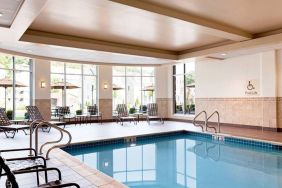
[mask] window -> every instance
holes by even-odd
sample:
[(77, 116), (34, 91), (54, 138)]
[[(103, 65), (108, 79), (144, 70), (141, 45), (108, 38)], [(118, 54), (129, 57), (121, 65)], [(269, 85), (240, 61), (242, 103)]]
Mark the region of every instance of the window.
[(173, 66), (173, 80), (174, 100), (174, 112), (177, 114), (195, 114), (195, 63), (193, 62), (187, 62), (189, 63), (182, 64), (178, 64)]
[(14, 56), (6, 54), (0, 54), (0, 106), (4, 108), (8, 111), (12, 111), (12, 117), (9, 118), (19, 119), (23, 119), (25, 116), (25, 106), (32, 104), (32, 93), (31, 89), (32, 83), (32, 59), (25, 57)]
[(96, 96), (97, 91), (96, 86), (97, 85), (96, 78), (96, 66), (89, 64), (81, 64), (58, 62), (51, 62), (51, 107), (54, 108), (58, 106), (70, 106), (70, 108), (73, 113), (77, 110), (83, 110), (84, 112), (87, 110), (87, 106), (96, 104)]
[(140, 107), (140, 105), (146, 105), (149, 103), (155, 102), (155, 71), (154, 67), (146, 67), (126, 66), (128, 67), (120, 66), (113, 66), (113, 93), (112, 91), (113, 98), (113, 109), (116, 109), (117, 104), (127, 104), (128, 108), (134, 108), (138, 110)]

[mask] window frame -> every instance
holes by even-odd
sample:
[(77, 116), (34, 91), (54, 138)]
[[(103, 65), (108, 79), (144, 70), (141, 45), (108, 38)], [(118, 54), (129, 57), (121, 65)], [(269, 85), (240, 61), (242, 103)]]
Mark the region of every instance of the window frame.
[[(52, 75), (59, 75), (63, 76), (64, 88), (65, 86), (64, 90), (62, 102), (62, 106), (66, 106), (67, 102), (67, 95), (66, 88), (67, 76), (73, 76), (71, 75), (80, 76), (81, 78), (81, 88), (80, 86), (81, 92), (81, 109), (84, 114), (85, 107), (84, 102), (85, 101), (84, 96), (84, 77), (95, 77), (96, 82), (94, 83), (96, 84), (95, 91), (96, 92), (95, 97), (96, 95), (95, 100), (93, 97), (93, 101), (91, 100), (92, 105), (96, 104), (99, 110), (98, 99), (98, 76), (97, 70), (98, 66), (97, 65), (91, 64), (91, 65), (95, 66), (95, 72), (94, 76), (93, 74), (84, 73), (84, 65), (88, 65), (89, 64), (81, 63), (73, 63), (65, 62), (61, 62), (59, 63), (63, 63), (63, 72), (52, 72), (52, 68), (50, 67), (50, 73), (51, 79), (52, 79)], [(69, 65), (70, 64), (75, 64), (80, 65), (80, 72), (78, 73), (67, 73), (67, 65)], [(57, 61), (51, 61), (51, 66), (53, 62), (59, 62)], [(52, 84), (52, 80), (51, 81)], [(52, 109), (52, 106), (51, 107)]]
[[(125, 78), (125, 83), (124, 81), (125, 86), (124, 90), (125, 98), (125, 104), (128, 104), (127, 97), (128, 92), (127, 89), (127, 79), (130, 78), (139, 78), (141, 79), (140, 84), (141, 88), (140, 92), (141, 96), (141, 102), (140, 100), (141, 105), (144, 105), (144, 99), (143, 92), (145, 92), (142, 87), (144, 87), (143, 82), (143, 78), (152, 78), (154, 81), (154, 87), (157, 87), (155, 86), (156, 80), (155, 82), (156, 76), (155, 67), (153, 66), (137, 66), (139, 68), (141, 68), (140, 73), (141, 74), (137, 76), (129, 75), (127, 73), (127, 67), (135, 67), (135, 66), (113, 66), (112, 69), (112, 79), (113, 81), (115, 77), (124, 78)], [(143, 75), (143, 68), (145, 68), (148, 67), (154, 68), (154, 74), (152, 76), (148, 75)], [(113, 70), (114, 67), (123, 67), (124, 69), (124, 74), (122, 75), (114, 75)], [(154, 101), (156, 101), (156, 96), (154, 93), (153, 100)], [(113, 113), (115, 110), (114, 106), (115, 108), (113, 101), (112, 103), (113, 109)]]
[[(34, 60), (31, 58), (24, 56), (17, 56), (9, 54), (1, 53), (1, 54), (9, 56), (11, 56), (12, 66), (11, 68), (1, 68), (0, 66), (0, 70), (11, 71), (12, 73), (13, 84), (12, 89), (13, 87), (12, 94), (12, 112), (13, 110), (12, 118), (15, 119), (16, 117), (16, 96), (16, 74), (20, 72), (30, 73), (29, 74), (29, 91), (30, 89), (29, 98), (29, 105), (32, 105), (33, 103), (33, 81), (34, 83), (33, 76), (33, 66)], [(16, 68), (16, 57), (23, 57), (28, 59), (29, 63), (29, 69), (27, 70)], [(6, 108), (5, 110), (7, 110)]]
[[(187, 85), (186, 82), (186, 76), (190, 74), (188, 73), (192, 73), (190, 72), (186, 72), (186, 67), (188, 63), (194, 63), (195, 65), (195, 62), (184, 62), (184, 63), (173, 65), (173, 71), (172, 69), (173, 76), (172, 80), (173, 84), (173, 112), (174, 114), (183, 115), (195, 115), (195, 111), (194, 113), (188, 113), (186, 110), (187, 103), (186, 98), (187, 97), (186, 90)], [(182, 107), (183, 111), (182, 113), (177, 113), (176, 106), (177, 106), (176, 103), (176, 77), (181, 75), (184, 81), (183, 82), (184, 91), (183, 96), (183, 103)], [(182, 65), (183, 67), (183, 72), (181, 73), (177, 73), (176, 70), (176, 66), (178, 65)], [(196, 80), (194, 80), (195, 86), (196, 84)], [(195, 67), (193, 72), (195, 73)], [(195, 108), (196, 110), (196, 105)]]

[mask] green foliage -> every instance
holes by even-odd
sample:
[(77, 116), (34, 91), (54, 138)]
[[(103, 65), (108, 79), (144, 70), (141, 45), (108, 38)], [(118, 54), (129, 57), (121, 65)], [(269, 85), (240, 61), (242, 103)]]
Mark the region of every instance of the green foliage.
[(136, 111), (135, 107), (133, 107), (129, 109), (129, 114), (133, 114), (137, 112)]
[(140, 108), (140, 112), (146, 113), (147, 111), (147, 106), (145, 105), (141, 105)]
[(82, 115), (82, 110), (80, 109), (78, 110), (76, 110), (76, 115)]
[(195, 72), (192, 72), (190, 73), (185, 76), (186, 84), (187, 85), (194, 84), (195, 82)]
[(29, 119), (29, 115), (26, 111), (24, 114), (24, 119)]
[(7, 110), (6, 113), (9, 120), (12, 120), (13, 118), (13, 111), (11, 110)]

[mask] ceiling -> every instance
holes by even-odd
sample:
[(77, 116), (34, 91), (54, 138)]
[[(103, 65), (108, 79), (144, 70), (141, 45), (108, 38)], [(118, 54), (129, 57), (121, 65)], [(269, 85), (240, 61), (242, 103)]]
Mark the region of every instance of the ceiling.
[(0, 26), (5, 27), (10, 27), (20, 8), (24, 0), (12, 0), (14, 1), (8, 0), (1, 0), (0, 3), (1, 3), (0, 10), (0, 15), (1, 13), (0, 20)]
[(116, 64), (147, 64), (155, 65), (160, 64), (173, 63), (180, 59), (200, 57), (229, 58), (244, 53), (252, 53), (260, 50), (275, 49), (281, 46), (282, 38), (282, 14), (281, 10), (282, 0), (270, 0), (266, 1), (258, 0), (144, 0), (59, 0), (0, 0), (0, 41), (0, 51), (15, 53), (37, 57), (73, 61)]

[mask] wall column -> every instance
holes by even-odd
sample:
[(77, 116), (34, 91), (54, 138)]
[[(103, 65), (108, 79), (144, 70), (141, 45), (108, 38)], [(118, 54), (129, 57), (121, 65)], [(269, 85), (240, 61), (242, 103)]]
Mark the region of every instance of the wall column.
[(163, 117), (167, 119), (172, 112), (172, 97), (173, 93), (172, 86), (172, 66), (170, 65), (163, 65), (161, 66), (157, 66), (155, 69), (155, 73), (156, 85), (155, 83), (156, 91), (156, 101), (158, 105), (159, 114)]
[[(51, 109), (50, 90), (50, 61), (46, 60), (36, 59), (34, 60), (33, 69), (33, 85), (34, 83), (33, 89), (33, 93), (34, 99), (33, 104), (38, 107), (41, 113), (45, 120), (50, 120), (51, 118)], [(41, 83), (43, 80), (46, 84), (45, 88), (41, 88)]]
[[(98, 82), (99, 92), (98, 96), (99, 102), (99, 110), (102, 114), (103, 116), (103, 120), (111, 120), (112, 118), (112, 75), (112, 66), (104, 65), (100, 65), (98, 69)], [(108, 88), (106, 89), (104, 89), (104, 84), (108, 84)]]

